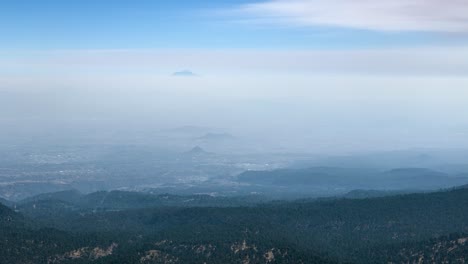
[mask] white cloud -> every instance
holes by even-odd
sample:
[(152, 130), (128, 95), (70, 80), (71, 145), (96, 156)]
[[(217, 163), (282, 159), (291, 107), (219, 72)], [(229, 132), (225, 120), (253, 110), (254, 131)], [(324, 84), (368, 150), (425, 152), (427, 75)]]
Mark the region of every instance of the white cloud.
[(328, 26), (383, 31), (416, 31), (462, 33), (468, 33), (468, 1), (464, 0), (269, 0), (269, 1), (244, 5), (238, 10), (249, 18), (263, 22), (302, 26)]

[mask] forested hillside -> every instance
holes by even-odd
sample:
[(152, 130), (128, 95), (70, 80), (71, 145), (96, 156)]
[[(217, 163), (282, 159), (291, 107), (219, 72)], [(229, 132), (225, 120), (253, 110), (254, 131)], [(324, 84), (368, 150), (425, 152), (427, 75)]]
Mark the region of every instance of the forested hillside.
[[(44, 262), (55, 263), (87, 261), (92, 260), (98, 263), (111, 263), (118, 258), (125, 259), (130, 263), (187, 263), (191, 261), (195, 263), (302, 263), (340, 262), (359, 263), (414, 262), (419, 256), (429, 263), (433, 260), (445, 260), (453, 262), (464, 260), (466, 255), (466, 236), (462, 233), (468, 233), (468, 189), (461, 188), (442, 192), (399, 195), (379, 198), (315, 200), (282, 201), (246, 206), (236, 206), (216, 207), (184, 206), (145, 204), (147, 196), (131, 193), (117, 192), (109, 196), (108, 209), (89, 206), (89, 198), (99, 194), (89, 196), (77, 195), (50, 194), (25, 201), (23, 205), (17, 205), (19, 214), (4, 206), (0, 207), (2, 231), (2, 258), (38, 263)], [(132, 202), (140, 205), (131, 210), (127, 202), (121, 209), (114, 209), (122, 196), (135, 198)], [(25, 244), (32, 250), (23, 250)], [(232, 205), (232, 201), (227, 201), (227, 205)]]

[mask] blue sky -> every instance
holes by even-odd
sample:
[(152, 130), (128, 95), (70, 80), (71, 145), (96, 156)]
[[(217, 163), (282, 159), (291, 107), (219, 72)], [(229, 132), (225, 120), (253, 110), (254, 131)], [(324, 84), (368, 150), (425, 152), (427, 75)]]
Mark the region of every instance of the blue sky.
[[(435, 75), (460, 75), (468, 66), (465, 60), (468, 44), (468, 4), (463, 1), (423, 0), (382, 0), (378, 1), (356, 0), (207, 0), (200, 1), (186, 0), (155, 1), (151, 0), (88, 0), (74, 1), (52, 0), (5, 0), (0, 2), (0, 54), (4, 60), (0, 62), (0, 70), (21, 74), (26, 72), (61, 71), (77, 72), (90, 69), (107, 71), (164, 73), (188, 69), (210, 73), (246, 71), (254, 74), (272, 70), (284, 73), (302, 73), (319, 72), (375, 74)], [(85, 51), (102, 51), (90, 54)], [(217, 58), (223, 58), (221, 64)]]
[(252, 12), (250, 4), (267, 3), (269, 1), (235, 0), (205, 0), (201, 1), (185, 0), (157, 1), (144, 0), (132, 1), (125, 0), (77, 1), (45, 0), (5, 0), (0, 3), (0, 49), (6, 50), (17, 49), (36, 50), (49, 49), (151, 49), (170, 48), (193, 49), (351, 49), (393, 47), (411, 47), (423, 45), (457, 44), (464, 43), (464, 36), (447, 37), (422, 30), (394, 30), (390, 32), (383, 30), (377, 30), (361, 27), (348, 28), (342, 25), (303, 24), (293, 25), (286, 23), (262, 23), (263, 17), (276, 18), (281, 15), (274, 14), (269, 16), (267, 7), (261, 6)]

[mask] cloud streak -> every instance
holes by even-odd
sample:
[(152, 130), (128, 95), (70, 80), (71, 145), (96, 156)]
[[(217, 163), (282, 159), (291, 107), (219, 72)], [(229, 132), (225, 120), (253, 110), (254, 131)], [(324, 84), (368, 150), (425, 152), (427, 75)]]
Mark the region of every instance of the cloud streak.
[(243, 5), (238, 10), (247, 19), (263, 23), (270, 23), (297, 26), (324, 27), (335, 27), (393, 32), (404, 31), (436, 32), (445, 33), (468, 33), (468, 2), (463, 0), (363, 0), (270, 0), (268, 1)]

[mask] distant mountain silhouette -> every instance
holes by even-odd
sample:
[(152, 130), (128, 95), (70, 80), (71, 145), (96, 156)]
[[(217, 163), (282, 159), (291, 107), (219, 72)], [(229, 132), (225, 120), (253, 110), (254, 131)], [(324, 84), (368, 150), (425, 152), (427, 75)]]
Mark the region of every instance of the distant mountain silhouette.
[(6, 206), (0, 203), (0, 216), (3, 216), (8, 215), (12, 213), (11, 209), (10, 209)]
[(73, 203), (81, 199), (84, 195), (78, 191), (73, 189), (71, 190), (61, 191), (57, 192), (41, 194), (31, 197), (25, 199), (21, 201), (22, 203), (31, 202), (35, 202), (45, 200), (57, 200), (66, 202)]
[(196, 139), (199, 140), (210, 141), (217, 140), (215, 141), (228, 140), (232, 140), (236, 139), (235, 137), (228, 133), (208, 133), (203, 136)]
[(173, 76), (184, 77), (190, 77), (197, 76), (196, 74), (191, 71), (187, 70), (183, 70), (183, 71), (174, 72), (173, 75)]
[(22, 215), (18, 214), (4, 204), (0, 203), (0, 228), (7, 227), (11, 225), (15, 225), (16, 223), (24, 221)]
[(199, 146), (195, 146), (195, 147), (188, 151), (184, 153), (186, 155), (193, 156), (210, 155), (208, 154), (212, 154), (206, 151), (202, 148)]
[(444, 178), (448, 176), (447, 174), (441, 172), (423, 168), (396, 168), (398, 169), (393, 169), (384, 173), (385, 176), (395, 178), (418, 178), (422, 180), (425, 179), (437, 179)]
[(349, 192), (342, 196), (343, 198), (352, 199), (365, 199), (383, 197), (389, 196), (404, 195), (402, 194), (416, 193), (416, 191), (402, 190), (398, 191), (382, 190), (365, 190), (357, 189)]
[(195, 137), (199, 137), (213, 131), (215, 131), (214, 129), (209, 127), (196, 126), (186, 125), (188, 126), (184, 126), (167, 129), (162, 131), (162, 132), (167, 133), (172, 136), (182, 136), (194, 138)]
[(243, 183), (258, 184), (265, 186), (286, 186), (290, 188), (297, 186), (311, 186), (325, 188), (386, 190), (410, 190), (414, 191), (427, 190), (435, 190), (443, 188), (449, 188), (462, 185), (468, 183), (468, 177), (463, 177), (463, 175), (449, 175), (441, 172), (428, 169), (418, 168), (398, 168), (385, 172), (381, 172), (363, 169), (350, 169), (326, 167), (314, 167), (316, 168), (300, 169), (295, 170), (289, 169), (282, 169), (270, 171), (247, 171), (237, 176), (238, 180)]
[(2, 204), (6, 206), (11, 206), (13, 203), (11, 201), (1, 198), (0, 199), (0, 204)]

